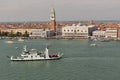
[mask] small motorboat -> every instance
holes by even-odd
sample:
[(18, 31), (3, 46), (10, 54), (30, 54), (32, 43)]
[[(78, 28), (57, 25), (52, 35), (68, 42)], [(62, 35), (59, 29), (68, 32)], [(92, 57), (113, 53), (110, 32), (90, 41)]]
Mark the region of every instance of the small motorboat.
[(93, 43), (94, 44), (90, 44), (90, 46), (97, 46), (97, 44)]
[(15, 42), (11, 41), (6, 41), (5, 43), (9, 44), (13, 44)]
[(20, 42), (24, 42), (25, 40), (21, 38), (19, 38), (18, 41)]

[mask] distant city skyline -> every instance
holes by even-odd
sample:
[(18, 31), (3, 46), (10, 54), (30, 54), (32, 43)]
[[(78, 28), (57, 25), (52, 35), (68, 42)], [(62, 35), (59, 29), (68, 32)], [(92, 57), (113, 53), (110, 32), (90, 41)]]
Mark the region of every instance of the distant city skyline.
[(120, 20), (120, 9), (119, 11), (120, 5), (120, 0), (58, 0), (60, 1), (56, 0), (0, 0), (0, 22), (14, 22), (31, 21), (49, 21), (50, 19), (50, 10), (53, 6), (55, 8), (56, 14), (56, 20), (59, 21), (77, 21), (94, 20)]

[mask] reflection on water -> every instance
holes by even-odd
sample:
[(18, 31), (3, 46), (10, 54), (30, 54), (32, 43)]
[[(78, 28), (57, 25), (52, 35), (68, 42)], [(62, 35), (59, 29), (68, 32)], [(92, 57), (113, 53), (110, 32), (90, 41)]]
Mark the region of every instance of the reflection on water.
[(33, 68), (43, 66), (45, 67), (49, 67), (50, 65), (50, 61), (22, 61), (18, 62), (13, 61), (9, 62), (11, 63), (11, 66), (15, 66), (20, 65), (23, 67), (35, 67)]

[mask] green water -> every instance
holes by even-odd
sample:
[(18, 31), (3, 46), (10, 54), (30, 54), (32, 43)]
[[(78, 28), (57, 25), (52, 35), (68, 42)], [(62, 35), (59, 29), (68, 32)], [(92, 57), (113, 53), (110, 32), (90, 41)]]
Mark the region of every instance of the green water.
[[(6, 45), (5, 40), (0, 40), (0, 80), (120, 80), (120, 42), (115, 41), (109, 42), (93, 42), (86, 40), (29, 40), (22, 43), (16, 41), (16, 43), (12, 44), (7, 44)], [(50, 53), (61, 52), (65, 53), (64, 54), (63, 58), (59, 60), (49, 61), (41, 61), (15, 62), (11, 62), (7, 57), (6, 59), (6, 55), (20, 55), (21, 53), (22, 48), (24, 45), (28, 45), (29, 49), (31, 48), (35, 48), (39, 50), (44, 50), (46, 44), (50, 44), (51, 45), (50, 49)], [(94, 47), (89, 46), (91, 45), (89, 44), (94, 43), (98, 44), (98, 46)], [(18, 47), (18, 49), (14, 48), (17, 47)]]

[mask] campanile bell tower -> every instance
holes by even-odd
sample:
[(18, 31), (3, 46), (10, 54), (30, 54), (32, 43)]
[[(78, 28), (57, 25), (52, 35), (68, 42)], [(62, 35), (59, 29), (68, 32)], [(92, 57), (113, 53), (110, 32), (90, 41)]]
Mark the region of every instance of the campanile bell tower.
[(55, 14), (55, 10), (56, 9), (52, 8), (50, 14), (50, 29), (54, 30), (56, 33), (56, 21)]

